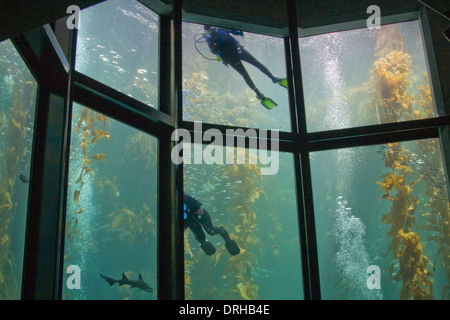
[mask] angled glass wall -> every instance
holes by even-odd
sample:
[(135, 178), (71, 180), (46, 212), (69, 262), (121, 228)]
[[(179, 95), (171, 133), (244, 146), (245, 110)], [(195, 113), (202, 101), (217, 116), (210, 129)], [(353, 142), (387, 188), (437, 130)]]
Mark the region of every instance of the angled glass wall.
[[(301, 63), (308, 131), (311, 132), (346, 128), (436, 117), (433, 101), (423, 101), (423, 92), (431, 92), (428, 66), (426, 62), (420, 22), (416, 20), (381, 26), (380, 30), (364, 28), (316, 35), (299, 39), (300, 45)], [(432, 99), (431, 93), (427, 96)]]
[[(183, 149), (184, 154), (191, 154), (192, 158), (191, 164), (184, 164), (184, 192), (201, 202), (203, 215), (208, 214), (214, 228), (224, 227), (232, 241), (236, 242), (240, 249), (240, 253), (236, 255), (228, 248), (226, 241), (220, 234), (210, 235), (206, 232), (209, 226), (204, 218), (188, 217), (185, 221), (185, 291), (186, 299), (239, 300), (268, 300), (273, 299), (288, 300), (303, 299), (303, 292), (295, 183), (293, 175), (293, 155), (285, 153), (269, 154), (270, 164), (274, 171), (272, 175), (264, 175), (262, 168), (267, 168), (267, 161), (263, 164), (266, 154), (255, 150), (227, 147), (222, 149), (224, 157), (229, 151), (233, 154), (231, 163), (194, 163), (194, 158), (208, 154), (208, 147), (194, 144)], [(215, 253), (209, 255), (200, 239), (203, 232), (206, 240), (216, 249)], [(239, 161), (240, 156), (247, 157), (247, 161)], [(200, 229), (196, 223), (198, 218), (202, 225)]]
[[(75, 283), (64, 285), (63, 299), (136, 299), (141, 300), (156, 299), (157, 279), (156, 251), (157, 247), (157, 163), (158, 139), (83, 106), (74, 103), (72, 122), (67, 204), (67, 214), (65, 228), (64, 270), (73, 265), (80, 269), (80, 287), (74, 289)], [(142, 283), (138, 284), (140, 274), (150, 290)], [(136, 286), (131, 282), (123, 281), (124, 274), (129, 281), (135, 281)]]
[(315, 152), (311, 154), (314, 200), (317, 231), (322, 299), (385, 299), (389, 300), (450, 299), (448, 290), (450, 270), (448, 262), (449, 242), (448, 224), (450, 217), (449, 201), (439, 138)]
[[(353, 30), (299, 38), (293, 0), (282, 3), (287, 17), (268, 26), (244, 14), (234, 17), (231, 13), (253, 6), (248, 1), (243, 8), (221, 8), (217, 17), (206, 12), (202, 1), (177, 1), (165, 8), (163, 17), (151, 12), (143, 3), (152, 7), (152, 1), (108, 0), (82, 11), (76, 51), (76, 68), (66, 84), (53, 83), (41, 75), (40, 80), (62, 95), (60, 101), (74, 101), (67, 143), (67, 178), (64, 203), (52, 216), (64, 218), (60, 282), (42, 285), (33, 291), (45, 291), (45, 296), (67, 299), (149, 299), (183, 297), (190, 299), (448, 299), (448, 201), (442, 157), (440, 153), (439, 126), (448, 125), (448, 118), (436, 116), (421, 35), (421, 24), (416, 21), (384, 26), (381, 31)], [(282, 133), (276, 173), (262, 176), (263, 166), (252, 164), (185, 163), (181, 169), (170, 158), (168, 137), (173, 129), (186, 127), (192, 134), (192, 121), (202, 121), (225, 132), (228, 126), (279, 129)], [(285, 88), (246, 61), (244, 65), (257, 89), (279, 105), (270, 110), (264, 107), (249, 83), (226, 59), (208, 46), (203, 21), (213, 21), (218, 25), (239, 25), (245, 18), (243, 37), (239, 29), (230, 31), (230, 36), (239, 40), (239, 50), (246, 49), (276, 77), (288, 77), (294, 85), (289, 98)], [(181, 220), (176, 211), (180, 201), (174, 197), (182, 188), (201, 202), (210, 215), (214, 226), (223, 226), (240, 249), (239, 255), (231, 255), (227, 242), (218, 235), (205, 235), (216, 251), (209, 256), (189, 229), (184, 232), (184, 247), (180, 248), (178, 227)], [(31, 85), (9, 75), (18, 62), (2, 57), (2, 89), (14, 87), (0, 98), (2, 102), (32, 97)], [(28, 180), (26, 164), (23, 171), (12, 176), (2, 168), (2, 181), (24, 187)], [(27, 202), (12, 199), (21, 192), (4, 191), (1, 210), (12, 210)], [(40, 36), (48, 45), (46, 31), (26, 34), (22, 49), (35, 65), (33, 51), (25, 46)], [(163, 45), (169, 47), (167, 65), (158, 61), (160, 34), (170, 35)], [(10, 272), (11, 258), (7, 250), (0, 252), (1, 273)], [(13, 249), (13, 238), (2, 223), (2, 245)], [(19, 279), (7, 287), (13, 297), (20, 297)], [(164, 114), (157, 109), (160, 94), (166, 110), (174, 110), (174, 114)], [(176, 190), (162, 194), (167, 177)], [(399, 122), (418, 119), (408, 131)], [(26, 128), (15, 120), (1, 126)], [(41, 269), (46, 266), (36, 249), (36, 261)], [(81, 278), (69, 277), (66, 270), (79, 271)], [(50, 255), (57, 261), (60, 253), (55, 248)], [(51, 185), (54, 178), (49, 176), (41, 182)], [(14, 235), (22, 242), (21, 227)], [(160, 257), (168, 257), (168, 271)], [(44, 113), (49, 102), (43, 98), (42, 106)], [(149, 106), (149, 113), (142, 110), (141, 102)], [(159, 76), (168, 86), (159, 86)], [(275, 8), (280, 2), (266, 1)], [(284, 39), (263, 34), (276, 34)]]
[[(283, 39), (238, 30), (234, 30), (212, 26), (211, 30), (217, 28), (221, 36), (211, 36), (205, 29), (204, 25), (183, 22), (183, 121), (200, 121), (214, 124), (267, 129), (277, 129), (281, 131), (291, 131), (291, 124), (287, 88), (273, 82), (286, 78), (286, 67), (284, 43)], [(258, 90), (265, 97), (272, 99), (278, 106), (272, 109), (268, 109), (263, 106), (254, 89)], [(218, 45), (222, 49), (213, 49)], [(282, 84), (288, 86), (285, 79)]]
[(28, 195), (30, 172), (32, 141), (34, 129), (34, 120), (37, 83), (10, 40), (0, 41), (0, 159), (0, 210), (0, 299), (19, 299), (21, 292), (26, 221), (28, 206)]
[(158, 73), (159, 69), (158, 34), (158, 15), (136, 0), (129, 1), (123, 0), (109, 0), (80, 11), (80, 25), (77, 40), (76, 70), (140, 101), (158, 110)]

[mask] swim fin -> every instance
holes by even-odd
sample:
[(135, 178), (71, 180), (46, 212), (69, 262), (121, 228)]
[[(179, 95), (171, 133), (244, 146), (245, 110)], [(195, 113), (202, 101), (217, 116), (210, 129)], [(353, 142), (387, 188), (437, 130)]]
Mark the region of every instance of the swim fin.
[(240, 249), (236, 242), (233, 240), (230, 239), (225, 242), (225, 246), (229, 253), (234, 256), (240, 253)]
[(261, 102), (262, 105), (266, 108), (270, 110), (271, 110), (277, 106), (277, 105), (272, 99), (267, 97), (261, 98), (257, 97)]
[(279, 78), (275, 81), (273, 82), (277, 84), (278, 84), (283, 87), (286, 88), (288, 88), (288, 85), (287, 78)]
[(215, 247), (208, 241), (203, 241), (205, 242), (201, 243), (201, 249), (208, 255), (213, 255), (216, 251)]

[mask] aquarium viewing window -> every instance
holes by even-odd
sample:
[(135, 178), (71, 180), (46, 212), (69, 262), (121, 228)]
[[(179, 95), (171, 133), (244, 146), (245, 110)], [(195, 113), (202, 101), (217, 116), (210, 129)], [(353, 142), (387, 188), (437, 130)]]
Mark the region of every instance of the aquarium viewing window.
[(35, 111), (36, 89), (38, 84), (10, 40), (0, 42), (0, 152), (2, 160), (0, 164), (0, 177), (1, 181), (0, 190), (0, 277), (1, 281), (0, 288), (0, 299), (19, 299), (21, 293), (22, 277), (21, 273), (24, 256), (24, 247), (31, 157), (32, 150), (33, 126)]
[[(276, 175), (262, 176), (259, 164), (227, 164), (223, 165), (213, 164), (189, 164), (184, 166), (184, 192), (201, 200), (203, 208), (208, 211), (214, 226), (223, 226), (242, 249), (239, 255), (233, 256), (227, 251), (224, 239), (218, 235), (208, 238), (216, 249), (216, 253), (212, 258), (204, 254), (194, 233), (189, 230), (185, 232), (185, 250), (184, 259), (186, 287), (185, 291), (186, 299), (239, 300), (257, 299), (270, 300), (294, 300), (303, 299), (303, 293), (298, 289), (302, 287), (300, 245), (298, 234), (297, 204), (295, 200), (295, 181), (292, 175), (294, 170), (292, 153), (279, 153), (280, 169)], [(240, 155), (250, 156), (251, 150), (237, 148), (236, 157)]]
[(158, 108), (158, 16), (141, 3), (136, 1), (109, 0), (84, 10), (80, 16), (80, 27), (77, 38), (76, 70), (89, 76), (154, 108)]
[(99, 273), (112, 278), (121, 278), (123, 274), (116, 271), (120, 268), (131, 279), (138, 279), (140, 273), (144, 280), (152, 284), (152, 289), (157, 291), (156, 269), (157, 209), (157, 139), (90, 109), (74, 103), (72, 119), (72, 130), (69, 165), (67, 208), (66, 218), (65, 265), (75, 265), (84, 271), (84, 278), (88, 280), (82, 289), (74, 291), (64, 287), (63, 299), (122, 299), (130, 296), (136, 299), (148, 298), (145, 291), (134, 293), (132, 288), (125, 286), (118, 290), (110, 291), (107, 286), (101, 286), (103, 279), (99, 278)]
[[(404, 142), (397, 142), (381, 145), (365, 146), (317, 152), (311, 154), (314, 198), (318, 243), (319, 261), (321, 280), (322, 299), (385, 299), (389, 300), (402, 299), (448, 299), (447, 290), (449, 280), (447, 258), (441, 253), (449, 250), (446, 243), (449, 199), (439, 139), (426, 139)], [(367, 281), (366, 270), (370, 266), (377, 266), (380, 271), (379, 285), (381, 289), (374, 290), (364, 285)]]
[[(0, 43), (0, 156), (0, 299), (164, 299), (325, 300), (338, 299), (450, 299), (448, 170), (450, 161), (449, 117), (445, 111), (447, 83), (441, 80), (443, 55), (433, 47), (446, 48), (430, 19), (439, 19), (419, 2), (407, 1), (404, 8), (387, 4), (380, 29), (369, 29), (359, 21), (367, 16), (353, 8), (339, 8), (332, 16), (323, 9), (328, 0), (314, 7), (309, 2), (268, 0), (259, 2), (241, 1), (156, 0), (92, 0), (82, 5), (78, 29), (68, 24), (71, 15), (56, 9), (46, 0), (52, 23), (39, 18), (44, 12), (40, 8), (26, 30), (17, 20)], [(183, 192), (203, 203), (198, 215), (207, 212), (214, 227), (222, 227), (239, 248), (238, 253), (222, 234), (206, 234), (207, 246), (185, 222)], [(213, 30), (222, 29), (239, 41), (239, 51), (251, 53), (243, 63), (251, 80), (223, 54), (214, 51)], [(180, 129), (187, 135), (203, 138), (183, 142), (194, 150), (221, 160), (232, 149), (234, 162), (176, 162), (173, 157)], [(276, 172), (263, 174), (263, 150), (276, 162)], [(277, 131), (255, 140), (252, 133)], [(229, 138), (242, 144), (217, 145)], [(247, 162), (237, 163), (240, 154)]]
[[(281, 131), (291, 131), (289, 106), (287, 89), (274, 83), (269, 77), (253, 65), (244, 60), (243, 65), (255, 85), (259, 90), (277, 103), (279, 107), (269, 110), (263, 107), (253, 91), (239, 73), (234, 70), (231, 64), (226, 64), (222, 59), (211, 52), (207, 42), (208, 35), (204, 29), (204, 25), (183, 22), (183, 121), (199, 121), (216, 124), (232, 126), (268, 129), (277, 129)], [(286, 68), (283, 39), (245, 32), (233, 37), (239, 41), (239, 45), (246, 50), (272, 74), (277, 77), (286, 78)]]
[[(426, 60), (419, 20), (411, 21), (381, 26), (380, 30), (364, 28), (299, 38), (302, 67), (302, 77), (306, 109), (308, 131), (312, 132), (428, 118), (437, 116), (430, 91), (429, 70)], [(423, 100), (427, 92), (430, 101)]]

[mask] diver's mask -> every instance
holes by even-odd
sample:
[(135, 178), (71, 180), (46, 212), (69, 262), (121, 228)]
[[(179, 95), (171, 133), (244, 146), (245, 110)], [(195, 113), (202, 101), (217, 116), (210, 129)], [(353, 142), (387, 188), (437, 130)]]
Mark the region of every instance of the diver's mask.
[[(184, 220), (186, 220), (188, 216), (189, 213), (191, 213), (189, 209), (187, 207), (185, 203), (184, 204), (183, 212), (184, 214)], [(193, 214), (197, 215), (198, 218), (202, 218), (201, 217), (203, 213), (201, 206), (197, 211), (193, 212)]]
[(188, 211), (186, 204), (184, 204), (184, 220), (186, 220)]

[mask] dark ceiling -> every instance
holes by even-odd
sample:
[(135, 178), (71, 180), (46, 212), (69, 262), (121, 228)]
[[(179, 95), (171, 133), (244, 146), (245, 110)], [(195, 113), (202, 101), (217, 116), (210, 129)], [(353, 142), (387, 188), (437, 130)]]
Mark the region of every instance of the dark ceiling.
[[(207, 23), (213, 21), (234, 25), (247, 26), (247, 30), (251, 31), (256, 28), (260, 30), (265, 28), (271, 33), (282, 35), (287, 32), (287, 14), (286, 1), (278, 0), (183, 0), (184, 19)], [(298, 23), (299, 28), (309, 28), (358, 20), (365, 20), (369, 16), (366, 12), (368, 5), (378, 5), (381, 10), (381, 17), (385, 16), (420, 10), (423, 1), (435, 9), (443, 13), (450, 11), (450, 1), (434, 0), (427, 0), (421, 1), (413, 0), (296, 0)], [(18, 1), (6, 0), (0, 0), (0, 40), (22, 33), (30, 29), (56, 20), (67, 15), (66, 11), (69, 6), (75, 4), (82, 8), (101, 2), (101, 0), (22, 0)], [(141, 0), (159, 14), (165, 14), (171, 11), (171, 0)]]

